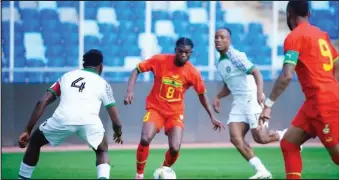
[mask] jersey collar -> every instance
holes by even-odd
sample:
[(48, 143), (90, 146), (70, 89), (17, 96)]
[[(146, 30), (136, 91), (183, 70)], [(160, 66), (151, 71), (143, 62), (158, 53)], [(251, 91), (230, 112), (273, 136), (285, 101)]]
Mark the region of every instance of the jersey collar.
[(82, 70), (90, 72), (97, 74), (98, 74), (97, 71), (91, 68), (83, 68)]
[(230, 46), (225, 54), (221, 55), (219, 59), (219, 63), (220, 62), (224, 60), (229, 60), (229, 58), (227, 54), (232, 50), (233, 50), (233, 46)]

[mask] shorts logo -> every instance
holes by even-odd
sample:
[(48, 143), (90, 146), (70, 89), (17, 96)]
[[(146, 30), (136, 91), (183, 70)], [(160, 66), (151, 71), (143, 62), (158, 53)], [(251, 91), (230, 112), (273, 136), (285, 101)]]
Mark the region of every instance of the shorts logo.
[(325, 134), (329, 134), (330, 133), (330, 129), (328, 124), (326, 124), (324, 129), (323, 130), (324, 135)]
[(231, 72), (231, 67), (229, 66), (226, 67), (226, 72), (229, 73)]
[(329, 137), (324, 140), (327, 142), (332, 142), (333, 140), (333, 138), (331, 137)]

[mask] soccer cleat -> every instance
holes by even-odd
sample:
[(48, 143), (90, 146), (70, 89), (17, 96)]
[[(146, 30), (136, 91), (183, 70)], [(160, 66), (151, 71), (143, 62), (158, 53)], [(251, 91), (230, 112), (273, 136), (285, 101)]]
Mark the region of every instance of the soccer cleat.
[(144, 175), (142, 174), (138, 174), (137, 172), (135, 180), (136, 179), (144, 179)]
[(268, 171), (258, 171), (255, 175), (249, 178), (250, 179), (272, 179), (272, 176), (270, 172)]

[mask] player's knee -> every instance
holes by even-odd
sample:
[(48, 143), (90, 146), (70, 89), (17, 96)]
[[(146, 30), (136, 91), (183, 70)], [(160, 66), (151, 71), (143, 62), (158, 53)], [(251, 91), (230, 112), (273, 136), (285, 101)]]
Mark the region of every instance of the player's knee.
[(178, 143), (171, 143), (169, 147), (170, 153), (173, 155), (175, 155), (179, 153), (180, 149), (180, 144)]
[(244, 140), (240, 137), (231, 137), (230, 140), (233, 145), (238, 148), (242, 148), (244, 144)]
[(146, 135), (142, 135), (141, 137), (140, 144), (143, 146), (149, 146), (151, 142), (151, 138), (150, 137)]

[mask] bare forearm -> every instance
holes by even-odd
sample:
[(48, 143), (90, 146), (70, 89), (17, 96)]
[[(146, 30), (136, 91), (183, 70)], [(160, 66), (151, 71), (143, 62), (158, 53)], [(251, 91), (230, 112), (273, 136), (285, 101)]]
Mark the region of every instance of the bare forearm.
[(135, 68), (132, 72), (128, 82), (128, 85), (127, 92), (132, 92), (134, 91), (134, 87), (137, 79), (138, 74), (139, 74), (137, 70)]
[(211, 119), (213, 116), (209, 103), (208, 99), (206, 95), (207, 94), (202, 94), (198, 96), (200, 97), (199, 98), (200, 102), (208, 114)]
[(223, 88), (221, 90), (217, 95), (217, 98), (220, 99), (229, 95), (230, 93), (230, 92), (227, 86), (224, 84)]
[(292, 78), (288, 76), (282, 75), (277, 79), (277, 80), (269, 97), (272, 101), (276, 101), (285, 90), (288, 86)]
[(118, 116), (118, 112), (116, 107), (114, 106), (115, 107), (111, 107), (107, 108), (108, 113), (112, 122), (113, 127), (121, 127), (121, 123)]
[(253, 73), (254, 78), (257, 86), (257, 92), (259, 93), (261, 92), (262, 94), (263, 90), (263, 79), (261, 74), (258, 69), (257, 72)]

